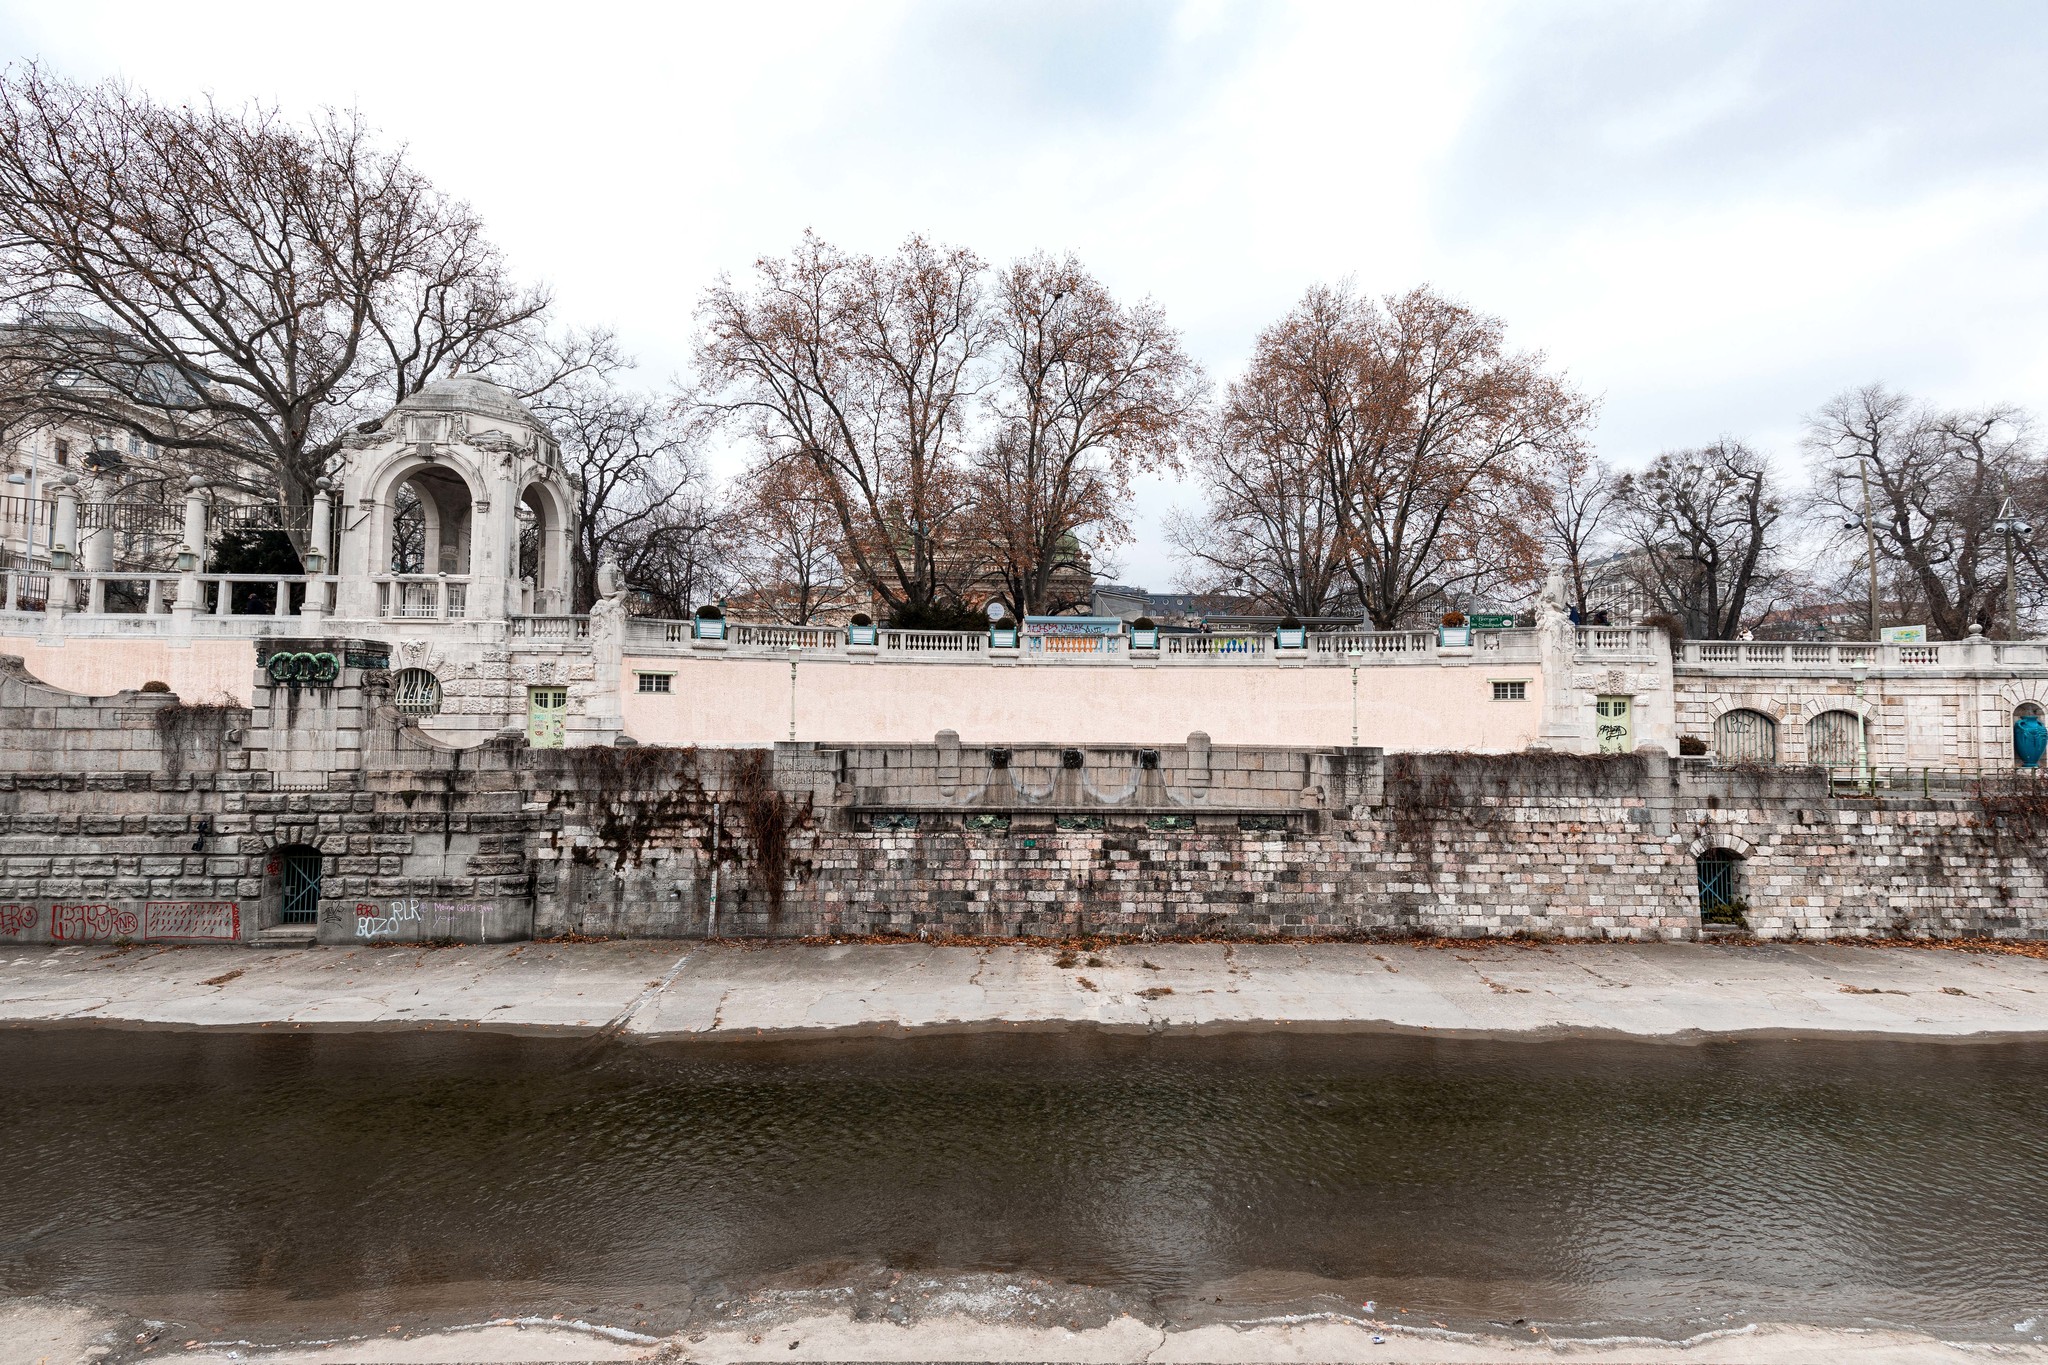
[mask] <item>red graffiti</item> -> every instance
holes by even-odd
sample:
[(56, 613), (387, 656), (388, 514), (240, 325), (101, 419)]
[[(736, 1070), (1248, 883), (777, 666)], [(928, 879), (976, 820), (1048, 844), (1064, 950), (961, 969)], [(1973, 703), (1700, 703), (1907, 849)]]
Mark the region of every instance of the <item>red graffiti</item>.
[(237, 902), (148, 902), (143, 909), (143, 937), (150, 939), (196, 939), (232, 941), (239, 938), (239, 906)]
[(139, 930), (139, 917), (135, 911), (102, 904), (80, 904), (72, 905), (52, 904), (50, 928), (52, 939), (60, 941), (102, 941), (125, 937), (133, 938)]
[(16, 937), (32, 929), (35, 925), (38, 915), (38, 907), (34, 905), (0, 904), (0, 936)]

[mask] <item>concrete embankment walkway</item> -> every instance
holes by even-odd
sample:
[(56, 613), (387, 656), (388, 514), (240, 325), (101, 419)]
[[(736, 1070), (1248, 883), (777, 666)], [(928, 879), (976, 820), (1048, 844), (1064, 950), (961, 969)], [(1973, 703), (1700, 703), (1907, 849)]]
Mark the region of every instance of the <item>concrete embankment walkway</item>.
[(630, 1038), (729, 1038), (1082, 1026), (1122, 1030), (1343, 1029), (1494, 1035), (1561, 1033), (1670, 1038), (1737, 1034), (2048, 1038), (2048, 960), (2002, 953), (1822, 945), (1645, 945), (1150, 944), (1071, 952), (1046, 946), (785, 945), (643, 941), (443, 948), (327, 948), (272, 952), (220, 947), (0, 948), (0, 1024), (94, 1023), (183, 1028), (367, 1028), (451, 1025), (515, 1031), (590, 1033), (611, 1030)]

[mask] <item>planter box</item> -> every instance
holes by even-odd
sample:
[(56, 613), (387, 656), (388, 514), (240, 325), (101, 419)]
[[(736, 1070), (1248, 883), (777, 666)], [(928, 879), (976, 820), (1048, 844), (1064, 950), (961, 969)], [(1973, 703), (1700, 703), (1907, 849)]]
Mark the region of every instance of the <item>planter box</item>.
[(848, 644), (854, 646), (876, 646), (878, 626), (870, 625), (862, 626), (850, 624), (847, 628)]
[(989, 644), (992, 649), (1013, 650), (1018, 649), (1018, 632), (1015, 628), (1005, 629), (992, 628), (989, 633)]
[(1282, 627), (1276, 630), (1276, 648), (1282, 650), (1302, 650), (1306, 648), (1306, 636), (1307, 632), (1305, 627)]
[(1134, 651), (1156, 651), (1159, 647), (1159, 633), (1156, 627), (1143, 629), (1133, 628), (1130, 634), (1130, 648)]
[(1472, 628), (1468, 625), (1463, 626), (1440, 626), (1438, 632), (1438, 644), (1440, 648), (1461, 649), (1469, 649), (1472, 644)]
[(722, 641), (726, 639), (726, 622), (722, 619), (693, 618), (693, 637), (698, 640)]

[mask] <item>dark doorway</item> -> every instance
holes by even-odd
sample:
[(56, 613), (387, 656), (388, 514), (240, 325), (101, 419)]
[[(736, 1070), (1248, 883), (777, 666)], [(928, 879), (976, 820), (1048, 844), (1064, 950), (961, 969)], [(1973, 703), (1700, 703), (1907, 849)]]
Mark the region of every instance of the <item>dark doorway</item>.
[(1699, 854), (1696, 864), (1701, 921), (1708, 925), (1743, 925), (1746, 906), (1739, 893), (1738, 874), (1741, 856), (1727, 849), (1715, 849)]
[(317, 924), (321, 892), (322, 855), (317, 849), (296, 846), (282, 849), (276, 854), (279, 865), (281, 897), (280, 924)]

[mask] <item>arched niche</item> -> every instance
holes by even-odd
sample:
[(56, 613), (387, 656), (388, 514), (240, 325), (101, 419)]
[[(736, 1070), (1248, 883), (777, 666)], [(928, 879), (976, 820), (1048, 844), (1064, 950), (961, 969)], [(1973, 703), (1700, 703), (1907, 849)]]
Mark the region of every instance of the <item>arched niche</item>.
[(573, 604), (568, 528), (571, 516), (560, 489), (549, 482), (535, 480), (522, 489), (514, 507), (513, 543), (506, 558), (519, 584), (520, 610), (527, 613), (556, 614), (569, 612)]
[(477, 502), (467, 481), (446, 463), (422, 463), (393, 478), (379, 504), (381, 529), (379, 565), (387, 573), (467, 576), (472, 572), (471, 555)]

